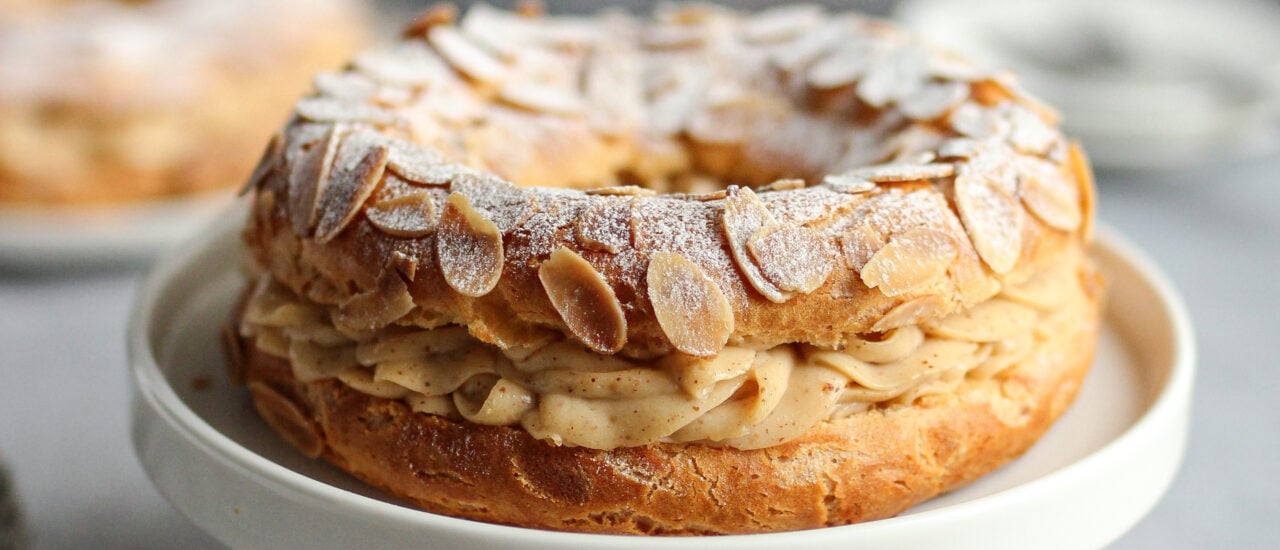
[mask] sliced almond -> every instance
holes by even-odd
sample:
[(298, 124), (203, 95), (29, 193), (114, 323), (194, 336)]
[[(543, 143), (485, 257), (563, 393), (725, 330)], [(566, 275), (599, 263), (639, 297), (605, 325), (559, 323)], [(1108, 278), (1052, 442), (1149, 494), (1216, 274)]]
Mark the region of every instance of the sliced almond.
[(871, 43), (859, 40), (846, 42), (820, 59), (810, 67), (806, 74), (806, 80), (810, 86), (820, 89), (832, 89), (848, 85), (856, 82), (862, 77), (873, 62), (875, 48)]
[(823, 20), (824, 11), (822, 6), (810, 4), (795, 4), (766, 9), (752, 16), (745, 21), (742, 28), (742, 36), (748, 43), (771, 43), (792, 39), (821, 24)]
[(901, 112), (908, 117), (917, 120), (925, 121), (937, 119), (968, 98), (970, 91), (970, 87), (967, 83), (957, 82), (944, 82), (940, 83), (930, 83), (923, 86), (915, 93), (899, 101), (898, 107)]
[(418, 259), (403, 252), (399, 251), (393, 251), (389, 263), (406, 281), (411, 282), (415, 280), (418, 267)]
[(447, 185), (460, 174), (470, 171), (463, 166), (451, 163), (442, 155), (435, 151), (421, 147), (405, 144), (393, 144), (388, 161), (388, 168), (408, 181), (423, 185)]
[(851, 266), (856, 270), (862, 270), (870, 260), (886, 243), (885, 238), (868, 223), (862, 223), (841, 235), (839, 243), (841, 251)]
[(366, 218), (377, 229), (391, 236), (403, 238), (415, 238), (427, 235), (436, 230), (436, 209), (429, 193), (425, 191), (417, 191), (410, 194), (373, 202), (364, 211)]
[(1093, 224), (1096, 199), (1096, 189), (1092, 169), (1085, 153), (1078, 143), (1073, 141), (1070, 145), (1068, 151), (1068, 165), (1080, 190), (1080, 205), (1082, 220), (1080, 232), (1085, 243), (1093, 239)]
[(436, 3), (414, 17), (401, 33), (403, 38), (413, 38), (426, 37), (433, 27), (451, 25), (456, 21), (458, 12), (456, 5), (449, 3)]
[(560, 315), (571, 333), (591, 349), (599, 353), (612, 354), (622, 349), (627, 339), (627, 324), (621, 305), (612, 289), (602, 275), (584, 259), (571, 249), (561, 246), (539, 267), (538, 276), (553, 306)]
[(724, 201), (722, 220), (723, 229), (735, 262), (749, 283), (766, 298), (774, 302), (781, 303), (790, 298), (791, 294), (778, 287), (766, 277), (760, 267), (752, 260), (747, 249), (747, 242), (761, 230), (777, 224), (772, 215), (755, 194), (748, 188), (733, 187), (728, 190), (728, 194)]
[(1013, 199), (999, 190), (984, 177), (974, 174), (963, 173), (956, 177), (954, 191), (957, 208), (966, 230), (980, 257), (995, 273), (1004, 274), (1012, 270), (1022, 251), (1022, 210)]
[(287, 200), (292, 228), (297, 235), (306, 236), (310, 234), (318, 219), (318, 200), (327, 184), (340, 141), (345, 129), (338, 125), (332, 125), (320, 140), (314, 143), (293, 163), (289, 175), (289, 186), (287, 194)]
[(937, 317), (945, 310), (947, 303), (944, 299), (936, 295), (926, 295), (902, 303), (892, 308), (878, 321), (870, 328), (874, 332), (886, 332), (893, 329), (913, 325), (917, 325), (926, 320)]
[(1055, 166), (1047, 162), (1036, 159), (1029, 159), (1021, 163), (1019, 195), (1023, 203), (1034, 216), (1050, 226), (1065, 231), (1072, 231), (1078, 228), (1082, 222), (1082, 215), (1077, 187)]
[(387, 124), (395, 121), (396, 117), (392, 112), (376, 106), (363, 103), (348, 102), (328, 97), (314, 97), (299, 100), (295, 106), (295, 110), (302, 118), (315, 122), (365, 122), (379, 124)]
[(630, 132), (639, 126), (644, 115), (643, 64), (642, 58), (633, 50), (619, 46), (604, 45), (596, 48), (588, 59), (583, 78), (583, 94), (590, 107), (590, 123), (592, 128), (606, 135), (612, 136)]
[(535, 112), (567, 116), (584, 114), (585, 105), (581, 97), (567, 90), (556, 87), (522, 82), (513, 83), (503, 86), (498, 95), (499, 99), (512, 106)]
[[(816, 29), (780, 46), (771, 53), (770, 58), (774, 65), (787, 71), (798, 71), (811, 63), (842, 43), (847, 37), (847, 27), (840, 22), (829, 22)], [(820, 83), (825, 79), (819, 78)]]
[(864, 178), (846, 174), (832, 174), (824, 177), (823, 183), (835, 191), (843, 193), (856, 194), (864, 193), (872, 191), (876, 189), (876, 184), (873, 182)]
[(630, 196), (647, 197), (656, 196), (657, 194), (654, 190), (643, 187), (632, 185), (626, 185), (624, 186), (616, 186), (588, 189), (583, 192), (588, 195), (615, 196)]
[(336, 155), (335, 164), (330, 182), (324, 189), (320, 201), (320, 216), (317, 222), (315, 238), (320, 243), (328, 242), (340, 234), (360, 210), (364, 203), (376, 188), (384, 173), (389, 152), (388, 147), (369, 138), (360, 138), (361, 134), (354, 134), (346, 139)]
[(500, 279), (503, 270), (504, 256), (502, 235), (496, 225), (482, 213), (473, 208), (470, 200), (466, 195), (454, 192), (449, 195), (437, 229), (437, 254), (442, 274), (447, 284), (461, 294), (474, 297), (482, 296), (490, 292)]
[(876, 57), (866, 71), (866, 75), (859, 81), (856, 90), (857, 96), (864, 102), (876, 108), (882, 108), (891, 103), (903, 100), (919, 92), (927, 77), (929, 53), (921, 47), (913, 45), (906, 45), (888, 53)]
[(879, 183), (905, 182), (912, 181), (937, 179), (950, 177), (955, 174), (955, 165), (948, 163), (931, 163), (925, 164), (903, 163), (890, 163), (856, 168), (845, 173), (842, 175), (852, 179), (861, 179)]
[(345, 332), (351, 333), (370, 332), (383, 328), (412, 311), (415, 306), (404, 281), (394, 268), (385, 270), (379, 275), (375, 287), (367, 291), (354, 295), (339, 305), (334, 321), (335, 325)]
[(834, 267), (832, 259), (834, 252), (830, 244), (810, 228), (791, 224), (781, 224), (759, 230), (749, 241), (747, 247), (749, 252), (766, 277), (784, 291), (795, 291), (807, 294), (815, 290), (825, 282)]
[(926, 285), (942, 276), (958, 254), (958, 249), (952, 236), (940, 231), (924, 228), (917, 228), (894, 236), (866, 262), (860, 273), (863, 282), (870, 288), (878, 288), (888, 297), (901, 295)]
[(508, 72), (507, 68), (498, 60), (470, 40), (455, 28), (447, 26), (432, 27), (428, 33), (428, 41), (456, 70), (474, 80), (483, 83), (496, 83), (504, 79)]
[(284, 148), (283, 139), (280, 133), (274, 133), (253, 172), (238, 193), (240, 197), (251, 191), (259, 189), (269, 176), (278, 168), (283, 157)]
[(310, 458), (317, 458), (324, 452), (325, 442), (322, 434), (308, 413), (293, 401), (262, 381), (255, 380), (248, 383), (248, 388), (253, 398), (254, 405), (260, 416), (288, 442)]
[(354, 72), (323, 72), (316, 75), (313, 79), (313, 85), (317, 91), (324, 96), (347, 103), (364, 103), (376, 94), (378, 90), (377, 84), (367, 77)]
[(578, 242), (584, 249), (616, 253), (630, 245), (631, 230), (630, 225), (632, 215), (630, 204), (624, 200), (593, 202), (582, 211), (575, 222), (575, 234)]
[(679, 254), (671, 252), (658, 252), (651, 257), (646, 276), (649, 298), (659, 325), (674, 347), (684, 353), (704, 357), (715, 355), (723, 349), (734, 329), (734, 318), (731, 304), (717, 285), (701, 267)]
[(806, 184), (805, 180), (796, 178), (785, 178), (776, 180), (768, 184), (758, 188), (756, 192), (763, 192), (786, 191), (805, 188)]

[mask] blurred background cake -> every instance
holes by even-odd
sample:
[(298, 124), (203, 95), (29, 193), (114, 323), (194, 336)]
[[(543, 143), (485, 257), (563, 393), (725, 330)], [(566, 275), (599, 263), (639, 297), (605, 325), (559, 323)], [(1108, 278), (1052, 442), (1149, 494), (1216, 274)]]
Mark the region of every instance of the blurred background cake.
[(353, 0), (0, 0), (0, 203), (105, 203), (188, 194), (238, 185), (294, 99), (308, 87), (311, 73), (340, 63), (366, 38), (364, 6)]

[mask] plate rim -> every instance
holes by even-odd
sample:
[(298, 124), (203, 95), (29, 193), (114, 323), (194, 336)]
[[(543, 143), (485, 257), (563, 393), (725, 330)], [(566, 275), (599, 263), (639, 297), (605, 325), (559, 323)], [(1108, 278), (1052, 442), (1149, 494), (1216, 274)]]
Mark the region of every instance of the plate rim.
[[(248, 449), (210, 425), (185, 403), (166, 379), (149, 337), (156, 307), (177, 277), (244, 221), (240, 212), (220, 219), (194, 239), (164, 255), (145, 278), (134, 299), (128, 323), (126, 344), (134, 393), (134, 445), (141, 456), (137, 430), (139, 401), (143, 401), (185, 440), (203, 450), (205, 454), (267, 486), (340, 504), (343, 509), (378, 513), (386, 521), (411, 523), (419, 529), (448, 529), (460, 535), (524, 543), (562, 543), (571, 537), (575, 542), (617, 545), (621, 548), (638, 548), (656, 544), (652, 538), (602, 534), (561, 532), (488, 523), (417, 510), (354, 493), (302, 474)], [(858, 530), (860, 536), (910, 528), (942, 516), (959, 514), (968, 517), (1017, 503), (1056, 486), (1069, 485), (1087, 476), (1097, 465), (1134, 451), (1151, 426), (1189, 407), (1195, 372), (1196, 348), (1191, 320), (1185, 305), (1171, 281), (1143, 251), (1112, 227), (1099, 223), (1092, 247), (1106, 251), (1145, 281), (1160, 300), (1171, 329), (1172, 349), (1168, 376), (1140, 416), (1107, 443), (1075, 461), (1030, 481), (958, 504), (870, 522), (802, 531), (688, 538), (707, 548), (738, 548), (747, 545), (793, 542), (805, 533)], [(1166, 492), (1185, 455), (1185, 440), (1181, 444), (1170, 476), (1151, 505)], [(143, 468), (155, 482), (151, 470)]]

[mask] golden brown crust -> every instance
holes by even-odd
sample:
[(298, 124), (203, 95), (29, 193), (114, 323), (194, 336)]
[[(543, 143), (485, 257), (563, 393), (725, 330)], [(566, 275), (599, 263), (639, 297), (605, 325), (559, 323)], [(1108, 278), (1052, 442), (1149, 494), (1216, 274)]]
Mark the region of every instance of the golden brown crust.
[[(270, 151), (251, 187), (258, 197), (246, 241), (275, 279), (319, 304), (337, 305), (377, 289), (382, 272), (394, 261), (414, 267), (404, 281), (416, 309), (398, 321), (427, 327), (445, 323), (465, 324), (475, 337), (503, 348), (537, 343), (548, 330), (580, 338), (587, 345), (639, 358), (661, 355), (679, 347), (669, 335), (689, 330), (660, 324), (646, 284), (649, 260), (656, 254), (678, 254), (706, 275), (708, 293), (724, 295), (732, 309), (732, 332), (723, 342), (687, 347), (708, 356), (729, 342), (841, 344), (846, 335), (938, 318), (973, 305), (1025, 280), (1082, 238), (1091, 214), (1091, 184), (1078, 168), (1074, 146), (1057, 132), (1054, 119), (1003, 75), (980, 73), (908, 39), (881, 23), (842, 14), (828, 25), (805, 14), (745, 16), (715, 9), (676, 8), (647, 21), (601, 17), (586, 25), (554, 18), (533, 21), (476, 7), (455, 27), (442, 17), (391, 50), (363, 54), (348, 70), (317, 82), (317, 93), (299, 102), (279, 148)], [(551, 295), (540, 267), (562, 248), (585, 261), (621, 304), (625, 318), (607, 320), (623, 332), (596, 343), (583, 331), (582, 315)], [(847, 52), (829, 43), (796, 62), (806, 28), (857, 41), (882, 41), (892, 53), (873, 59), (866, 75), (836, 72)], [(768, 184), (775, 175), (803, 176), (753, 190), (735, 186), (709, 193), (664, 195), (614, 184), (635, 181), (689, 191), (717, 182)], [(632, 96), (669, 78), (675, 91), (647, 99)], [(595, 78), (611, 87), (614, 99), (632, 97), (626, 106), (600, 101)], [(736, 47), (705, 48), (711, 33), (733, 33)], [(512, 30), (513, 44), (482, 34), (481, 24)], [(667, 65), (688, 70), (659, 77), (644, 76)], [(715, 84), (689, 78), (700, 70), (719, 74)], [(518, 186), (527, 186), (604, 187), (585, 191)], [(879, 65), (912, 67), (895, 76)], [(886, 269), (906, 261), (917, 269)], [(403, 295), (377, 298), (403, 304)]]
[[(1081, 322), (1067, 324), (1076, 330), (1044, 339), (1029, 357), (988, 380), (966, 379), (953, 394), (923, 396), (913, 404), (872, 409), (838, 421), (823, 423), (802, 437), (779, 446), (749, 451), (695, 444), (662, 444), (607, 450), (552, 446), (517, 428), (484, 426), (411, 411), (404, 403), (365, 395), (329, 378), (304, 385), (294, 380), (290, 366), (244, 342), (248, 380), (258, 407), (272, 411), (272, 425), (309, 454), (317, 454), (367, 482), (432, 512), (511, 525), (572, 531), (641, 534), (717, 534), (803, 529), (891, 517), (919, 502), (968, 483), (1023, 453), (1071, 403), (1090, 364), (1096, 339), (1099, 295), (1091, 295)], [(318, 431), (322, 449), (309, 437)], [(277, 426), (292, 418), (298, 425)]]

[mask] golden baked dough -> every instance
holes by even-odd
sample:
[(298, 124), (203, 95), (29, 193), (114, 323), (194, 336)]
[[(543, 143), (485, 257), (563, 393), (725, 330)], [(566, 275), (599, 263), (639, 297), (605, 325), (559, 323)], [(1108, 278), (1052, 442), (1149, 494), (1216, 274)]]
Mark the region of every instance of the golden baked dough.
[(808, 7), (781, 7), (750, 16), (711, 6), (667, 7), (645, 20), (623, 15), (538, 18), (476, 6), (455, 26), (450, 10), (435, 10), (414, 21), (402, 43), (362, 54), (343, 72), (320, 75), (247, 183), (253, 198), (245, 240), (263, 274), (238, 318), (232, 346), (261, 414), (294, 445), (435, 512), (552, 529), (638, 533), (725, 533), (807, 528), (885, 517), (991, 470), (1025, 450), (1068, 405), (1091, 359), (1099, 313), (1098, 283), (1086, 255), (1093, 205), (1092, 181), (1082, 152), (1058, 132), (1054, 112), (1022, 92), (1007, 74), (982, 71), (953, 55), (932, 51), (885, 22)]
[(115, 0), (1, 0), (0, 5), (0, 202), (39, 203), (88, 203), (136, 200), (234, 187), (252, 167), (261, 144), (283, 120), (281, 112), (304, 91), (311, 74), (346, 60), (365, 39), (363, 10), (352, 0), (157, 0), (134, 2)]

